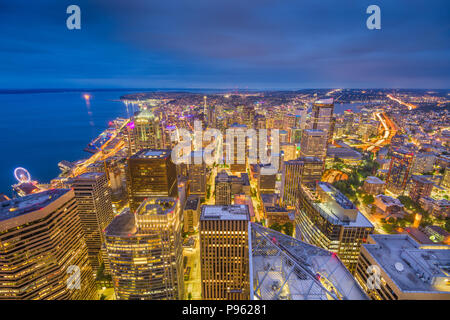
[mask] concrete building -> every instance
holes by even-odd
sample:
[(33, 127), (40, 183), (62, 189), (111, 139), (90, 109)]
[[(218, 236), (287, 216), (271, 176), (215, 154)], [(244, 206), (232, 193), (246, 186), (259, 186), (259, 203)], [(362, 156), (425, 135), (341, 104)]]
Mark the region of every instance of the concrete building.
[(384, 193), (385, 189), (385, 182), (377, 177), (373, 176), (368, 176), (364, 182), (363, 187), (364, 192), (365, 192), (372, 195), (376, 195)]
[(407, 234), (387, 235), (376, 234), (369, 236), (367, 243), (362, 245), (355, 276), (360, 285), (373, 300), (450, 300), (449, 284), (450, 280), (448, 270), (450, 263), (450, 245), (421, 245)]
[(298, 239), (331, 251), (337, 253), (340, 258), (352, 274), (355, 270), (359, 255), (360, 245), (366, 241), (368, 235), (372, 233), (374, 228), (370, 222), (356, 207), (351, 201), (340, 192), (328, 183), (323, 182), (319, 182), (316, 187), (300, 186), (299, 199), (296, 206), (296, 215), (295, 219), (296, 223), (295, 236)]
[(321, 179), (323, 171), (323, 163), (318, 157), (305, 157), (285, 162), (283, 168), (281, 187), (282, 204), (283, 206), (294, 207), (296, 203), (298, 195), (299, 186), (301, 183), (306, 184), (314, 184)]
[(404, 192), (411, 174), (411, 170), (414, 159), (414, 154), (406, 150), (407, 149), (398, 148), (393, 150), (393, 153), (389, 169), (386, 180), (386, 186), (388, 190), (396, 194), (401, 194)]
[(144, 149), (128, 158), (127, 175), (127, 187), (130, 209), (133, 213), (147, 197), (177, 197), (178, 193), (177, 184), (177, 177), (176, 166), (171, 160), (171, 150), (165, 149)]
[(410, 198), (415, 202), (418, 202), (421, 197), (426, 197), (430, 196), (433, 188), (434, 183), (421, 176), (417, 175), (413, 175), (412, 178), (412, 185), (409, 194)]
[(203, 205), (200, 220), (200, 255), (202, 290), (202, 299), (215, 300), (246, 300), (250, 299), (249, 259), (249, 248), (250, 218), (247, 205), (237, 205), (219, 206)]
[(200, 213), (200, 199), (198, 196), (194, 195), (190, 195), (187, 199), (183, 210), (183, 217), (184, 225), (183, 223), (184, 231), (185, 232), (193, 232), (197, 230), (198, 228)]
[(327, 140), (328, 136), (326, 131), (313, 129), (304, 130), (301, 141), (300, 156), (303, 157), (316, 157), (322, 160), (324, 160), (326, 156), (327, 150)]
[(0, 209), (0, 242), (1, 246), (0, 261), (0, 300), (88, 300), (97, 298), (95, 282), (91, 266), (88, 259), (88, 248), (85, 241), (73, 191), (68, 189), (53, 189), (15, 199), (1, 202)]
[(105, 234), (106, 244), (114, 289), (117, 299), (122, 300), (175, 300), (182, 299), (184, 295), (182, 256), (182, 211), (178, 199), (167, 197), (155, 197), (144, 200), (135, 213), (127, 211), (115, 217), (111, 224), (106, 229)]
[(88, 249), (89, 261), (93, 269), (95, 275), (100, 266), (105, 261), (108, 265), (107, 257), (104, 255), (105, 251), (101, 251), (104, 244), (104, 238), (103, 231), (111, 222), (114, 216), (112, 207), (111, 192), (105, 173), (84, 173), (74, 179), (73, 187), (77, 204), (77, 208), (84, 234), (85, 239)]

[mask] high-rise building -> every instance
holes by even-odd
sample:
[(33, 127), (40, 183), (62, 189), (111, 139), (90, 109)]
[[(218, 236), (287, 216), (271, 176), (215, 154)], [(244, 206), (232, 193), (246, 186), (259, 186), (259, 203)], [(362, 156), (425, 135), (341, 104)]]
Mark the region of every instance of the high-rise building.
[(113, 219), (113, 211), (111, 197), (111, 192), (105, 173), (85, 173), (79, 176), (74, 179), (73, 187), (77, 204), (78, 212), (83, 230), (85, 239), (88, 249), (89, 261), (95, 274), (105, 258), (101, 253), (102, 246), (104, 243), (103, 231)]
[(413, 175), (412, 178), (412, 184), (411, 189), (409, 193), (410, 197), (414, 202), (418, 202), (421, 197), (426, 197), (430, 196), (434, 185), (435, 184), (431, 181), (422, 176), (417, 175)]
[(231, 179), (229, 175), (223, 170), (216, 175), (215, 182), (215, 204), (218, 205), (227, 205), (231, 204), (232, 200), (232, 192), (231, 187), (232, 189)]
[(362, 245), (355, 275), (356, 279), (372, 300), (450, 300), (449, 284), (450, 280), (448, 269), (450, 262), (450, 245), (422, 245), (417, 242), (408, 234), (373, 234), (368, 237), (368, 242)]
[(374, 228), (370, 221), (361, 214), (353, 203), (339, 191), (328, 183), (324, 182), (320, 182), (314, 187), (309, 187), (305, 185), (300, 185), (299, 200), (296, 206), (296, 238), (300, 239), (309, 243), (337, 253), (340, 258), (350, 272), (354, 272), (357, 264), (359, 252), (361, 244), (366, 242), (368, 235), (372, 233)]
[(143, 149), (153, 148), (158, 149), (162, 147), (162, 142), (163, 142), (160, 122), (159, 117), (155, 115), (154, 110), (149, 110), (146, 106), (134, 115), (131, 122), (127, 127), (128, 152), (130, 156)]
[(96, 298), (96, 287), (88, 257), (88, 249), (86, 245), (73, 191), (68, 189), (52, 189), (20, 198), (2, 202), (0, 208), (0, 242), (1, 246), (0, 259), (0, 300), (6, 299), (23, 300), (80, 300)]
[(325, 133), (327, 144), (331, 143), (333, 136), (333, 120), (334, 106), (333, 99), (331, 98), (329, 99), (318, 100), (312, 105), (311, 122), (311, 129), (324, 131)]
[(396, 194), (400, 194), (404, 192), (409, 178), (410, 177), (410, 173), (414, 158), (414, 153), (408, 151), (401, 148), (393, 150), (393, 152), (389, 169), (386, 180), (386, 186), (388, 190)]
[(200, 257), (202, 289), (202, 298), (212, 300), (245, 300), (250, 299), (249, 260), (249, 231), (250, 227), (249, 222), (250, 219), (247, 205), (212, 206), (210, 205), (203, 205), (200, 220)]
[[(199, 195), (201, 198), (205, 198), (207, 173), (206, 170), (206, 164), (203, 160), (202, 151), (193, 151), (191, 160), (189, 164), (187, 164), (187, 171), (189, 183), (189, 194)], [(195, 157), (201, 158), (201, 163), (195, 163)]]
[(284, 162), (283, 168), (281, 189), (282, 203), (283, 205), (289, 207), (295, 207), (298, 196), (299, 187), (301, 183), (306, 184), (313, 184), (320, 181), (323, 171), (323, 163), (319, 158), (311, 157), (306, 157)]
[(177, 185), (177, 179), (176, 166), (171, 160), (171, 150), (165, 149), (145, 149), (128, 158), (127, 175), (127, 186), (130, 208), (133, 213), (147, 197), (177, 197), (178, 192)]
[(115, 294), (119, 300), (156, 300), (183, 299), (182, 239), (182, 223), (180, 203), (174, 198), (149, 198), (139, 206), (135, 213), (127, 211), (115, 217), (105, 232), (106, 244)]
[(192, 195), (187, 198), (187, 199), (183, 209), (183, 228), (184, 232), (193, 232), (197, 230), (198, 228), (199, 221), (200, 215), (200, 199), (197, 195)]
[(304, 130), (302, 135), (301, 142), (300, 157), (316, 157), (323, 160), (326, 156), (327, 150), (327, 135), (326, 131), (313, 129)]

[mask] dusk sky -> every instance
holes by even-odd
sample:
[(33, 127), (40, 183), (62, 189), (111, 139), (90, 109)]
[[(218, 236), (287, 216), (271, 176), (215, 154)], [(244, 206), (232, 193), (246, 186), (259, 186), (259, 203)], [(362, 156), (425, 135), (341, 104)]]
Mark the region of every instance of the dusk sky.
[[(154, 1), (122, 0), (38, 0), (0, 0), (1, 37), (0, 48), (0, 89), (23, 88), (250, 88), (287, 89), (344, 87), (353, 88), (450, 88), (450, 2), (446, 0), (385, 1), (345, 0), (191, 0), (187, 1), (163, 0)], [(81, 8), (81, 30), (67, 30), (66, 25), (66, 7), (74, 3)], [(371, 3), (381, 7), (381, 30), (368, 30), (366, 9)]]

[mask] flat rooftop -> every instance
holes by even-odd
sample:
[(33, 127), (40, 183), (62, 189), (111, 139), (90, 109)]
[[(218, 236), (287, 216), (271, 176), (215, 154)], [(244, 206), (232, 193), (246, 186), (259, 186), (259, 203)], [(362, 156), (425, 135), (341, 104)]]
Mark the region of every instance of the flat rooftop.
[(144, 149), (131, 156), (130, 159), (165, 159), (171, 156), (171, 150), (169, 149)]
[(367, 182), (371, 184), (384, 184), (385, 182), (377, 177), (373, 176), (368, 176), (365, 181), (366, 182)]
[(248, 205), (203, 205), (200, 220), (250, 220)]
[(185, 205), (184, 210), (197, 210), (198, 207), (200, 202), (200, 198), (197, 196), (191, 196), (193, 195), (189, 196), (187, 200)]
[(441, 293), (447, 291), (450, 299), (450, 291), (444, 289), (431, 285), (431, 280), (436, 277), (443, 277), (450, 280), (450, 246), (446, 245), (432, 245), (428, 244), (422, 245), (406, 234), (388, 235), (375, 234), (370, 235), (371, 243), (362, 245), (379, 265), (402, 291), (423, 292), (437, 292)]
[(106, 236), (131, 236), (135, 234), (137, 230), (135, 223), (135, 216), (131, 213), (129, 209), (126, 210), (119, 215), (115, 217), (110, 224), (106, 227), (105, 232)]
[(70, 191), (69, 189), (52, 189), (41, 192), (29, 195), (19, 198), (1, 202), (0, 205), (0, 221), (4, 221), (13, 218), (38, 210), (47, 206), (51, 203), (59, 198), (63, 195)]
[(88, 179), (88, 180), (92, 179), (96, 179), (100, 177), (106, 175), (102, 172), (86, 172), (74, 178), (79, 180), (84, 179)]

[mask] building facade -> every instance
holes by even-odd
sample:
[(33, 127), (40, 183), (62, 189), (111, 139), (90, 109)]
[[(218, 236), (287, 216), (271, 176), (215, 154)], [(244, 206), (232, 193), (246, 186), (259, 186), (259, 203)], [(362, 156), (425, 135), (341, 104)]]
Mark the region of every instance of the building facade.
[(16, 199), (3, 202), (0, 208), (0, 242), (1, 246), (0, 257), (0, 300), (89, 300), (97, 298), (95, 281), (88, 258), (88, 253), (73, 191), (68, 189), (54, 189)]
[(202, 298), (209, 300), (245, 300), (250, 299), (249, 266), (249, 237), (250, 219), (247, 205), (212, 206), (210, 205), (203, 205), (200, 220), (200, 255), (202, 290)]

